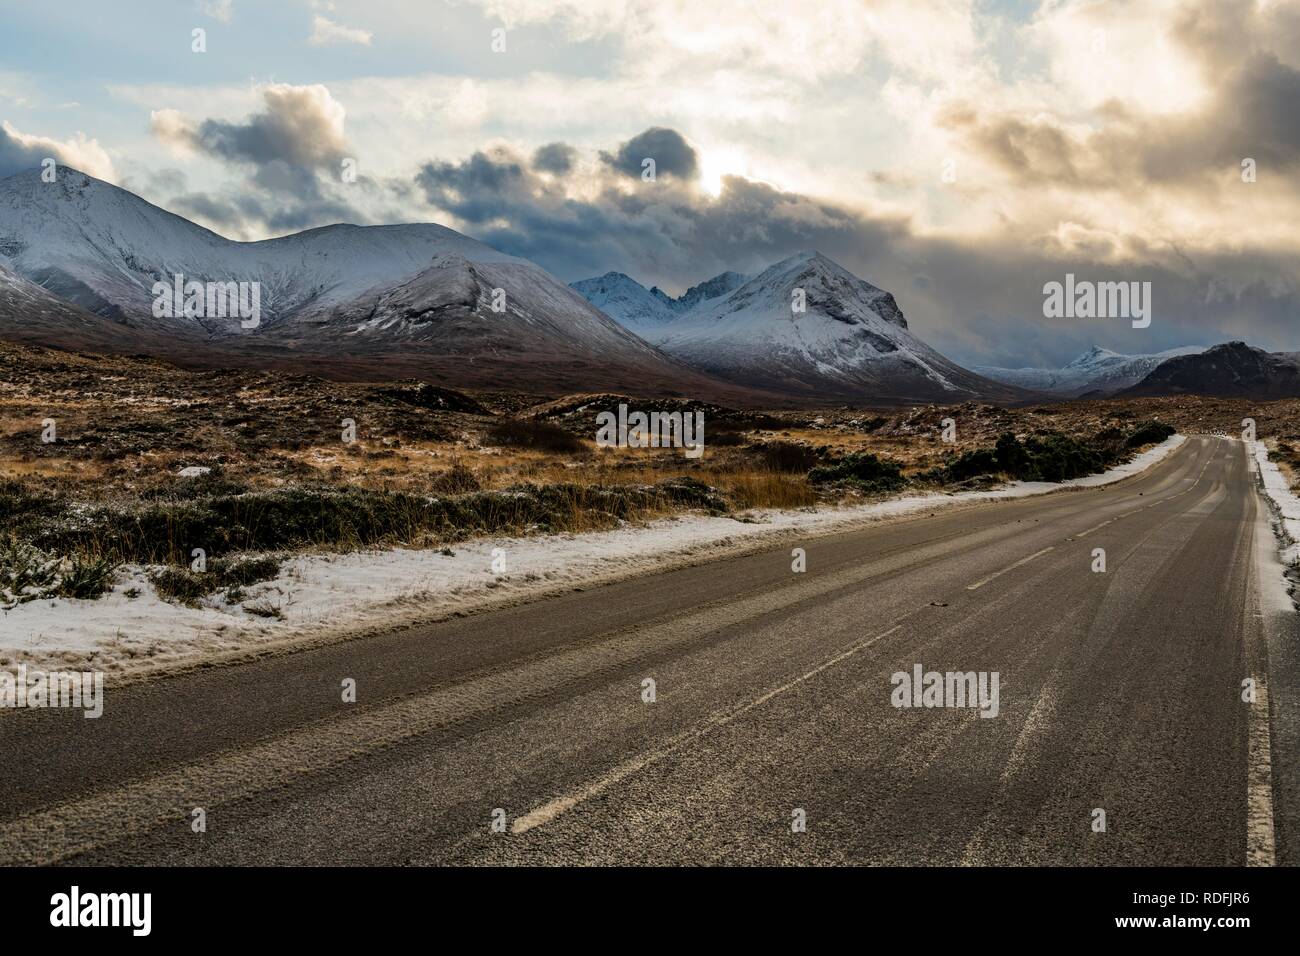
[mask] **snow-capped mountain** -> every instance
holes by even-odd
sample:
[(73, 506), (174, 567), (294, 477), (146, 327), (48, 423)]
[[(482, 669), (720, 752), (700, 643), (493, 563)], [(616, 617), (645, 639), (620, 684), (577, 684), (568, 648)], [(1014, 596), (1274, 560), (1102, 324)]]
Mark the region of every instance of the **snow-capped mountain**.
[[(261, 242), (235, 243), (128, 192), (69, 168), (59, 168), (57, 182), (45, 183), (35, 169), (0, 180), (0, 266), (64, 301), (152, 337), (153, 352), (170, 357), (183, 345), (192, 360), (191, 340), (205, 341), (216, 362), (237, 354), (255, 364), (325, 363), (324, 371), (440, 376), (464, 383), (505, 387), (577, 390), (619, 388), (720, 396), (719, 385), (667, 356), (618, 324), (540, 267), (433, 223), (380, 226), (333, 225)], [(154, 317), (154, 284), (180, 275), (187, 281), (259, 283), (261, 313), (256, 328), (243, 328), (237, 317)]]
[(142, 352), (148, 349), (149, 337), (102, 316), (89, 312), (52, 294), (42, 287), (0, 265), (0, 328), (10, 340), (73, 349), (116, 352)]
[(657, 361), (662, 358), (654, 349), (621, 327), (533, 263), (515, 259), (472, 258), (455, 249), (436, 251), (414, 271), (348, 297), (324, 297), (303, 302), (279, 328), (279, 333), (298, 337), (343, 336), (353, 348), (364, 348), (370, 338), (441, 345), (450, 352), (479, 351), (487, 347), (523, 353), (548, 341), (576, 354)]
[(1122, 391), (1121, 397), (1157, 396), (1187, 394), (1267, 400), (1300, 397), (1300, 353), (1269, 353), (1240, 341), (1217, 345), (1195, 354), (1171, 357), (1159, 365), (1139, 383)]
[(591, 304), (613, 318), (626, 328), (639, 335), (669, 321), (676, 315), (674, 300), (657, 288), (648, 289), (623, 273), (611, 271), (602, 276), (570, 283), (572, 288), (587, 299)]
[[(434, 223), (369, 227), (334, 225), (262, 242), (234, 242), (155, 206), (129, 192), (68, 168), (59, 168), (57, 182), (43, 183), (37, 170), (26, 171), (0, 181), (0, 262), (59, 296), (100, 314), (136, 317), (151, 316), (153, 283), (179, 274), (189, 281), (259, 281), (264, 325), (273, 325), (308, 303), (319, 306), (350, 301), (376, 287), (394, 283), (425, 268), (436, 253), (456, 252), (473, 261), (509, 263), (538, 268)], [(213, 334), (240, 331), (229, 324), (210, 323)]]
[(1199, 347), (1183, 347), (1150, 354), (1126, 355), (1095, 346), (1060, 369), (1024, 368), (1011, 369), (996, 367), (974, 366), (973, 371), (993, 380), (1027, 389), (1041, 391), (1066, 397), (1077, 397), (1091, 393), (1110, 394), (1135, 385), (1168, 358), (1196, 354), (1204, 350)]
[(750, 277), (734, 271), (726, 271), (710, 279), (691, 287), (673, 302), (673, 310), (680, 313), (689, 311), (706, 302), (728, 294), (747, 282)]
[[(904, 402), (924, 401), (959, 402), (974, 398), (1006, 400), (1029, 397), (1019, 390), (981, 377), (953, 363), (912, 335), (892, 295), (857, 277), (820, 253), (808, 251), (786, 258), (749, 279), (732, 272), (703, 284), (720, 294), (695, 296), (691, 307), (665, 320), (634, 326), (651, 343), (699, 369), (738, 383), (829, 400)], [(796, 290), (801, 290), (804, 310), (795, 311)]]
[(602, 276), (571, 283), (571, 287), (626, 328), (643, 337), (655, 334), (660, 327), (703, 303), (729, 293), (747, 281), (748, 276), (729, 271), (691, 287), (679, 297), (673, 298), (656, 286), (648, 289), (624, 273), (610, 271)]

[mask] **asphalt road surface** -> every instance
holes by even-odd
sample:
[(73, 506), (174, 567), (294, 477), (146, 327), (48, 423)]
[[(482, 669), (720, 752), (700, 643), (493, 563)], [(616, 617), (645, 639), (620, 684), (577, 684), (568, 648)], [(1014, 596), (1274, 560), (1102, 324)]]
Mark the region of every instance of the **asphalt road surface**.
[[(108, 690), (103, 718), (88, 721), (75, 711), (0, 712), (0, 863), (329, 864), (1264, 864), (1293, 861), (1296, 804), (1293, 618), (1268, 606), (1265, 563), (1276, 552), (1241, 444), (1194, 437), (1152, 470), (1113, 486), (939, 512), (403, 632)], [(998, 716), (983, 718), (978, 707), (893, 707), (894, 673), (924, 670), (997, 674)], [(791, 546), (806, 549), (807, 571), (792, 572)], [(343, 702), (343, 680), (356, 681), (356, 703)], [(1256, 702), (1242, 701), (1245, 679), (1256, 680)], [(1106, 571), (1095, 571), (1094, 549), (1105, 549)]]

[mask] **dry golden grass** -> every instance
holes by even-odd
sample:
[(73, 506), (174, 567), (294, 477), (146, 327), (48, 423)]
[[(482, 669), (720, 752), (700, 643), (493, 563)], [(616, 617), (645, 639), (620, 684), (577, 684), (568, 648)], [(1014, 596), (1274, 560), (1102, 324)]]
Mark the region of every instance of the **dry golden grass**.
[(789, 509), (810, 507), (817, 502), (816, 495), (804, 476), (787, 474), (768, 470), (738, 470), (718, 475), (717, 485), (739, 509), (766, 508)]
[(988, 445), (987, 437), (974, 434), (965, 434), (959, 429), (954, 443), (943, 443), (937, 435), (903, 436), (878, 435), (849, 429), (834, 428), (810, 429), (791, 428), (773, 437), (814, 447), (827, 447), (836, 454), (869, 453), (898, 462), (905, 475), (933, 467), (949, 456)]
[[(144, 375), (101, 374), (93, 391), (84, 392), (84, 369), (76, 362), (63, 375), (12, 380), (13, 390), (0, 395), (0, 436), (15, 436), (0, 452), (0, 475), (47, 480), (90, 500), (175, 487), (177, 472), (190, 464), (218, 468), (225, 478), (257, 490), (307, 483), (324, 483), (381, 491), (444, 494), (467, 490), (498, 491), (521, 485), (576, 489), (562, 524), (577, 531), (609, 519), (582, 498), (581, 488), (652, 487), (667, 480), (689, 477), (719, 490), (735, 509), (809, 507), (818, 499), (804, 475), (773, 472), (742, 444), (776, 440), (794, 442), (835, 452), (873, 451), (912, 461), (914, 441), (885, 441), (854, 428), (811, 427), (811, 420), (791, 421), (791, 428), (746, 429), (733, 423), (707, 434), (704, 457), (689, 460), (680, 449), (597, 448), (590, 436), (579, 453), (488, 445), (492, 422), (486, 415), (426, 415), (417, 409), (393, 411), (390, 405), (356, 405), (365, 397), (360, 387), (267, 380), (251, 375), (235, 381), (213, 381), (147, 368)], [(93, 441), (30, 449), (34, 431), (45, 416), (57, 419), (61, 437), (87, 435)], [(334, 424), (345, 414), (357, 417), (358, 442), (344, 445)], [(709, 435), (734, 434), (741, 444), (709, 444)]]
[[(287, 457), (312, 469), (322, 478), (377, 489), (422, 491), (457, 466), (469, 470), (483, 490), (502, 490), (525, 483), (548, 486), (570, 485), (585, 488), (619, 485), (653, 485), (669, 478), (691, 477), (721, 490), (739, 508), (801, 508), (816, 504), (816, 496), (803, 475), (786, 474), (759, 467), (732, 448), (707, 449), (704, 458), (688, 459), (677, 449), (596, 448), (593, 443), (588, 454), (573, 456), (530, 450), (468, 446), (463, 443), (408, 443), (390, 450), (360, 441), (352, 446), (318, 446), (285, 453)], [(586, 528), (592, 520), (575, 500), (572, 530)]]
[[(542, 427), (576, 429), (582, 450), (511, 436), (501, 429), (504, 420), (534, 421), (540, 408), (532, 397), (514, 396), (503, 405), (495, 399), (449, 395), (450, 407), (435, 406), (392, 383), (354, 384), (244, 371), (196, 374), (160, 364), (11, 349), (9, 373), (0, 378), (0, 476), (45, 485), (80, 502), (113, 501), (131, 505), (187, 492), (177, 473), (188, 465), (218, 470), (224, 491), (242, 486), (252, 491), (322, 486), (442, 496), (523, 486), (545, 489), (562, 507), (555, 524), (567, 531), (606, 526), (613, 519), (601, 511), (612, 487), (625, 489), (624, 499), (642, 502), (660, 501), (644, 491), (676, 478), (690, 478), (718, 490), (730, 510), (807, 507), (838, 497), (853, 497), (853, 489), (811, 485), (805, 475), (810, 462), (869, 452), (900, 465), (905, 476), (942, 464), (960, 451), (992, 446), (1001, 431), (1030, 432), (1039, 428), (1086, 436), (1118, 422), (1121, 426), (1156, 415), (1187, 430), (1239, 421), (1247, 413), (1261, 421), (1261, 434), (1275, 434), (1300, 446), (1295, 401), (1255, 408), (1255, 404), (1217, 400), (1142, 400), (1134, 403), (1073, 403), (1012, 411), (971, 403), (890, 411), (832, 408), (817, 411), (772, 411), (761, 415), (719, 409), (711, 410), (702, 458), (687, 459), (681, 449), (596, 448), (594, 424), (563, 411), (573, 405), (572, 396), (553, 401), (556, 411), (541, 416)], [(792, 443), (812, 450), (806, 461), (788, 449), (767, 455), (755, 447), (770, 442)], [(45, 416), (57, 420), (60, 442), (39, 445), (40, 422)], [(662, 504), (651, 504), (634, 518), (653, 517), (690, 496), (662, 496)], [(956, 445), (939, 441), (940, 421), (951, 415), (958, 422)], [(357, 421), (358, 442), (343, 444), (338, 426), (345, 417)], [(771, 466), (799, 467), (801, 472), (771, 471)], [(1292, 460), (1288, 471), (1293, 481), (1300, 470)], [(523, 441), (496, 448), (492, 442)]]
[(0, 461), (0, 478), (25, 479), (41, 479), (60, 482), (71, 482), (81, 484), (90, 484), (101, 482), (105, 477), (105, 467), (102, 462), (92, 461), (44, 458), (40, 459), (32, 458), (2, 457)]

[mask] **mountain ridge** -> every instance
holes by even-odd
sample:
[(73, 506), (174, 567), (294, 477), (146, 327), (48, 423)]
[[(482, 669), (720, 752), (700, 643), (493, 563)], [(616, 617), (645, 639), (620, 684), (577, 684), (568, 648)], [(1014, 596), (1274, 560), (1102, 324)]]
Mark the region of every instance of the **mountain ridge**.
[(601, 303), (611, 315), (664, 351), (711, 375), (803, 396), (819, 395), (828, 401), (862, 401), (866, 395), (884, 403), (981, 400), (1031, 401), (1038, 395), (986, 379), (945, 358), (910, 332), (907, 321), (892, 295), (857, 276), (816, 250), (801, 250), (774, 263), (752, 277), (731, 271), (695, 287), (722, 287), (722, 293), (703, 299), (681, 313), (647, 322), (642, 314), (628, 314), (620, 310), (628, 300), (638, 303), (635, 281), (618, 272), (618, 287), (629, 295), (609, 296)]
[[(367, 226), (336, 224), (248, 244), (227, 239), (120, 188), (62, 166), (54, 183), (43, 182), (36, 168), (0, 180), (0, 266), (76, 311), (64, 311), (62, 329), (50, 317), (37, 323), (13, 294), (0, 322), (11, 337), (66, 346), (88, 328), (86, 314), (97, 316), (96, 341), (118, 350), (137, 350), (191, 364), (239, 364), (261, 367), (300, 367), (336, 377), (436, 377), (475, 387), (509, 387), (551, 392), (605, 388), (688, 395), (752, 404), (769, 395), (708, 377), (663, 353), (617, 323), (535, 263), (502, 252), (436, 223)], [(258, 282), (261, 313), (254, 329), (226, 316), (155, 317), (153, 285), (178, 275), (197, 282)]]
[(1188, 346), (1152, 353), (1128, 355), (1093, 345), (1089, 350), (1058, 369), (1029, 367), (1013, 368), (986, 366), (972, 366), (972, 370), (996, 381), (1070, 398), (1096, 392), (1110, 393), (1135, 385), (1166, 359), (1201, 351), (1200, 347)]
[(1162, 363), (1140, 382), (1117, 393), (1116, 397), (1125, 398), (1193, 394), (1227, 398), (1237, 397), (1265, 400), (1300, 397), (1300, 353), (1271, 353), (1251, 346), (1239, 339), (1211, 347), (1199, 353), (1171, 358)]
[[(45, 183), (35, 169), (0, 180), (0, 265), (58, 299), (104, 321), (92, 322), (80, 313), (61, 313), (67, 328), (58, 328), (52, 306), (40, 328), (23, 330), (29, 341), (74, 341), (94, 325), (96, 338), (120, 336), (133, 349), (186, 362), (303, 368), (341, 377), (437, 377), (449, 384), (556, 392), (606, 390), (698, 397), (739, 404), (851, 402), (866, 405), (970, 400), (1025, 401), (1036, 395), (982, 377), (950, 361), (913, 335), (893, 295), (854, 275), (816, 250), (797, 251), (753, 276), (729, 270), (698, 283), (676, 298), (617, 273), (567, 286), (539, 266), (434, 223), (363, 226), (341, 223), (256, 242), (232, 241), (112, 185), (63, 166), (55, 183)], [(247, 282), (257, 287), (260, 314), (250, 323), (199, 307), (155, 315), (154, 283), (170, 286), (176, 276), (202, 283)], [(0, 319), (15, 332), (23, 320), (20, 302)]]

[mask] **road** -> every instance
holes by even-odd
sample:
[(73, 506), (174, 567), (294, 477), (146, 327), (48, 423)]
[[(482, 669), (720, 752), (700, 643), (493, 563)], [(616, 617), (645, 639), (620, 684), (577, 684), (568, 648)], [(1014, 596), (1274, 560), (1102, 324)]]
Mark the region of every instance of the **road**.
[[(1295, 861), (1288, 834), (1295, 832), (1294, 632), (1262, 596), (1261, 561), (1273, 546), (1241, 444), (1196, 436), (1147, 473), (1113, 486), (979, 505), (803, 541), (808, 569), (792, 572), (791, 545), (383, 636), (111, 689), (99, 721), (63, 710), (0, 713), (0, 863), (325, 864), (1261, 864)], [(928, 670), (997, 673), (998, 716), (969, 707), (894, 707), (892, 674)], [(1241, 700), (1245, 678), (1259, 687), (1255, 704)], [(356, 703), (342, 701), (344, 680), (356, 681)], [(1097, 548), (1105, 549), (1106, 571), (1093, 570)]]

